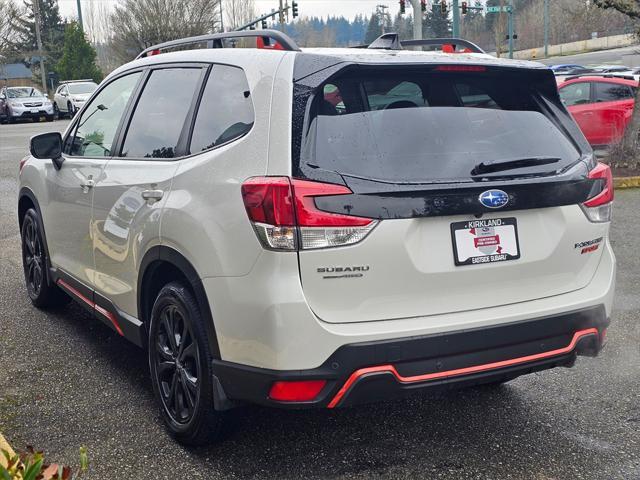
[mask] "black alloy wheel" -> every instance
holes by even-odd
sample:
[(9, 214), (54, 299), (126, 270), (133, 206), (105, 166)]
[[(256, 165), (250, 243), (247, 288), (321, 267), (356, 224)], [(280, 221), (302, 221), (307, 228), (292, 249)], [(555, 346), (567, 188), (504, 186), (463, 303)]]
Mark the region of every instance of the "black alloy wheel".
[(31, 208), (25, 214), (22, 221), (21, 234), (22, 257), (25, 282), (30, 300), (36, 307), (41, 308), (64, 305), (72, 299), (50, 280), (48, 269), (49, 265), (46, 247), (39, 217), (35, 209)]
[(43, 246), (37, 223), (33, 216), (27, 215), (24, 220), (22, 231), (22, 246), (24, 273), (28, 293), (31, 299), (39, 297), (43, 288), (45, 280), (45, 270), (46, 266)]
[(162, 288), (158, 294), (152, 309), (149, 327), (148, 342), (149, 363), (153, 388), (164, 421), (169, 433), (182, 443), (192, 445), (200, 445), (207, 444), (220, 437), (225, 416), (223, 412), (215, 410), (212, 364), (213, 358), (210, 352), (208, 337), (198, 303), (191, 290), (180, 282), (171, 282)]
[(159, 386), (163, 405), (167, 412), (176, 423), (185, 424), (193, 417), (199, 395), (201, 373), (198, 346), (194, 339), (190, 323), (177, 304), (168, 304), (161, 310), (155, 345), (155, 357), (157, 382)]

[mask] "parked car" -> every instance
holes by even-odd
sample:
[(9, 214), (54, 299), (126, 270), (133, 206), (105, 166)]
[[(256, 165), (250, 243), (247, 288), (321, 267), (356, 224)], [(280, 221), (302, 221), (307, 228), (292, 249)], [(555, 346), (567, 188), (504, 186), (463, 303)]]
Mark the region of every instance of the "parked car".
[(553, 65), (549, 67), (555, 75), (570, 75), (584, 73), (591, 71), (590, 69), (581, 65), (573, 64), (561, 64), (557, 65)]
[(27, 86), (20, 86), (16, 87), (3, 87), (0, 91), (0, 123), (12, 123), (18, 120), (26, 119), (33, 120), (38, 120), (45, 116), (47, 121), (52, 121), (54, 116), (53, 107), (52, 102), (43, 94), (38, 89)]
[(574, 118), (590, 144), (595, 148), (606, 148), (619, 142), (623, 137), (625, 130), (631, 119), (634, 107), (635, 93), (638, 86), (638, 81), (614, 77), (588, 76), (584, 76), (576, 78), (570, 78), (559, 86), (560, 97)]
[(71, 81), (61, 82), (54, 94), (54, 108), (56, 113), (59, 117), (66, 116), (70, 118), (81, 108), (98, 86), (93, 80), (75, 80)]
[(591, 71), (595, 73), (617, 73), (627, 71), (629, 70), (629, 67), (622, 65), (601, 65), (599, 66), (592, 67)]
[(613, 72), (612, 75), (618, 77), (632, 77), (636, 82), (640, 81), (640, 68), (632, 68), (634, 69), (624, 70), (626, 71)]
[[(537, 63), (499, 59), (460, 39), (446, 39), (447, 50), (458, 44), (475, 52), (463, 55), (405, 50), (395, 34), (386, 34), (364, 49), (301, 49), (282, 32), (267, 30), (207, 35), (153, 46), (108, 76), (63, 133), (47, 133), (31, 138), (31, 153), (20, 164), (18, 209), (26, 290), (34, 306), (44, 308), (73, 299), (124, 338), (147, 348), (152, 386), (168, 431), (182, 442), (199, 445), (217, 437), (227, 409), (248, 402), (283, 408), (337, 408), (424, 391), (504, 383), (521, 375), (575, 363), (577, 355), (595, 356), (603, 346), (614, 294), (615, 258), (608, 239), (614, 187), (609, 167), (596, 161), (588, 143), (563, 105), (551, 71)], [(240, 37), (258, 37), (268, 50), (221, 48)], [(215, 49), (188, 49), (204, 41)]]

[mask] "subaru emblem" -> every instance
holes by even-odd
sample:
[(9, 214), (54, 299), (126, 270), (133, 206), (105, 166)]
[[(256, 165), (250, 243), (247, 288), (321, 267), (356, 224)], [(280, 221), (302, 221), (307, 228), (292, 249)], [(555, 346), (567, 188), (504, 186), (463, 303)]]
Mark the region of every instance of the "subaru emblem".
[(488, 190), (480, 194), (479, 199), (480, 203), (484, 206), (488, 208), (495, 209), (503, 207), (507, 205), (509, 201), (509, 197), (507, 193), (501, 190)]

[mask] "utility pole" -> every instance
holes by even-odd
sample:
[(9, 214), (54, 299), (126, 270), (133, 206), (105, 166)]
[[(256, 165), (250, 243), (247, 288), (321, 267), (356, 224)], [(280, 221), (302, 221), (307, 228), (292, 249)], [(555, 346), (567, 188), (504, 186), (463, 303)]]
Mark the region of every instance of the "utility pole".
[(283, 0), (279, 0), (279, 16), (280, 30), (283, 31), (284, 31), (284, 7)]
[(452, 30), (452, 38), (460, 38), (460, 27), (459, 29), (460, 21), (460, 13), (459, 4), (458, 0), (452, 0), (453, 19)]
[(509, 58), (513, 60), (514, 42), (514, 9), (513, 0), (510, 0), (509, 3), (508, 19), (509, 51)]
[(32, 3), (34, 11), (34, 19), (38, 52), (40, 60), (40, 65), (41, 79), (43, 91), (46, 95), (47, 89), (46, 78), (45, 74), (42, 43), (41, 37), (40, 26), (41, 19), (39, 5), (39, 0), (32, 0)]
[[(422, 6), (420, 0), (410, 0), (413, 8), (413, 39), (420, 40), (423, 38), (422, 23)], [(419, 49), (421, 47), (415, 47)]]
[(78, 21), (78, 23), (81, 30), (84, 31), (83, 25), (83, 21), (81, 4), (81, 0), (77, 0)]
[(546, 59), (548, 57), (549, 37), (549, 0), (544, 0), (544, 55)]
[(383, 35), (385, 32), (385, 27), (387, 16), (386, 9), (390, 8), (386, 5), (380, 4), (376, 6), (376, 15), (381, 23), (381, 28)]

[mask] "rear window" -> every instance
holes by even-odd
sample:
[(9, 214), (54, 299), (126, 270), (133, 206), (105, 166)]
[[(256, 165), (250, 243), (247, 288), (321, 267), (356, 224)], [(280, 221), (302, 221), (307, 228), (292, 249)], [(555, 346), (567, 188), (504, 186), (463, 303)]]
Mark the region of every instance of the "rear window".
[(481, 162), (504, 161), (542, 157), (559, 159), (556, 163), (517, 169), (516, 174), (552, 173), (577, 161), (581, 156), (570, 139), (545, 113), (539, 93), (523, 78), (498, 77), (481, 72), (429, 72), (399, 70), (377, 74), (356, 73), (334, 80), (321, 86), (311, 105), (302, 139), (299, 162), (301, 170), (326, 170), (344, 175), (389, 182), (429, 183), (436, 181), (473, 181), (472, 169)]

